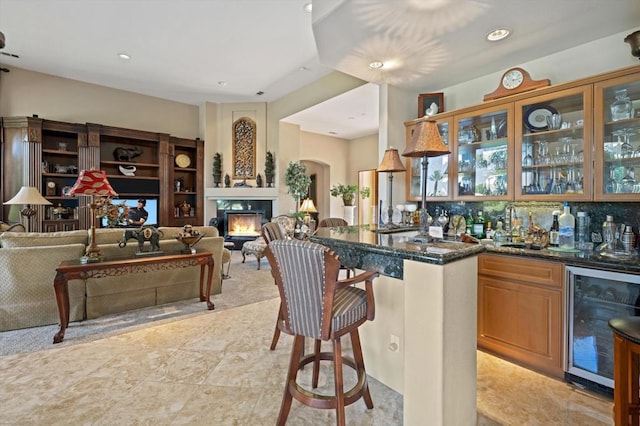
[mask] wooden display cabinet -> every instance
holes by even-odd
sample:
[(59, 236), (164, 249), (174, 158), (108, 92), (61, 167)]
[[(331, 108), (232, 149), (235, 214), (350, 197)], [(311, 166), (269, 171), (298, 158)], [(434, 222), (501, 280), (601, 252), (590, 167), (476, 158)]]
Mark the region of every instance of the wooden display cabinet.
[[(564, 201), (587, 201), (592, 199), (592, 150), (593, 106), (591, 85), (584, 85), (521, 100), (515, 103), (516, 142), (515, 147), (515, 200)], [(549, 127), (548, 123), (554, 113), (559, 119)]]
[(561, 263), (502, 255), (482, 253), (478, 258), (478, 328), (477, 333), (478, 347), (511, 360), (519, 364), (561, 379), (564, 377), (563, 351), (564, 345), (564, 294), (563, 289), (564, 267)]
[[(595, 171), (594, 176), (595, 182), (595, 192), (594, 197), (596, 201), (638, 201), (640, 197), (640, 73), (627, 75), (596, 83), (594, 87), (595, 101)], [(612, 103), (616, 101), (616, 95), (623, 95), (625, 92), (633, 107), (626, 118), (612, 116), (611, 107)]]
[(509, 200), (513, 199), (513, 112), (513, 104), (493, 104), (485, 108), (473, 110), (454, 116), (453, 151), (453, 169), (456, 177), (453, 191), (455, 200), (483, 201), (496, 200)]
[(194, 226), (203, 223), (204, 211), (203, 205), (204, 183), (203, 169), (204, 155), (204, 141), (198, 140), (170, 137), (170, 148), (173, 152), (171, 158), (173, 159), (170, 169), (170, 182), (172, 186), (169, 204), (172, 208), (167, 213), (166, 223), (176, 226), (182, 226), (189, 224)]

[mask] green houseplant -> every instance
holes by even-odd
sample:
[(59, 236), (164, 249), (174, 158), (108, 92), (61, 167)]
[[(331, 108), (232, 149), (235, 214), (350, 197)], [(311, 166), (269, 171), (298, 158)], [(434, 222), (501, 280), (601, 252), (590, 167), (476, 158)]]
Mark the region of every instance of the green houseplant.
[(214, 187), (220, 187), (221, 185), (222, 173), (222, 164), (221, 155), (218, 151), (214, 154), (212, 172), (213, 175)]
[(267, 151), (266, 156), (264, 174), (265, 172), (266, 187), (273, 187), (274, 185), (275, 158), (272, 152)]
[(348, 185), (338, 184), (331, 187), (330, 192), (331, 196), (336, 197), (342, 197), (343, 202), (345, 206), (352, 206), (354, 203), (355, 195), (358, 191), (357, 185)]
[(298, 210), (300, 199), (306, 195), (312, 179), (306, 174), (307, 167), (299, 161), (294, 162), (290, 162), (285, 173), (285, 184), (289, 187), (288, 194), (292, 195), (296, 203), (296, 210)]

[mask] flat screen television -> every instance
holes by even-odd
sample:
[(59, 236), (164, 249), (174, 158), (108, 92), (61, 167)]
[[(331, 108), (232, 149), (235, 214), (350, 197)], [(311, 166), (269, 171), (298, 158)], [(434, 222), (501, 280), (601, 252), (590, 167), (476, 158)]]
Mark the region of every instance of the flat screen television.
[[(122, 202), (131, 209), (137, 208), (138, 200), (141, 199), (145, 199), (146, 202), (145, 209), (148, 213), (148, 217), (144, 225), (149, 225), (158, 226), (158, 216), (159, 212), (158, 207), (158, 198), (134, 197), (119, 197), (117, 198), (112, 198), (112, 204), (117, 205), (121, 204)], [(100, 222), (99, 226), (103, 228), (107, 227), (107, 219), (104, 217), (100, 218)], [(127, 226), (124, 222), (121, 226)]]

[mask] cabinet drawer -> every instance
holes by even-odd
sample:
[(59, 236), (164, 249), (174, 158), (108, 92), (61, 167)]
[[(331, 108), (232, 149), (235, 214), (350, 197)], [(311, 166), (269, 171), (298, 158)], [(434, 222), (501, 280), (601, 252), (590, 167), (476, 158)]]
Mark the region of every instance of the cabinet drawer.
[(512, 256), (489, 254), (482, 254), (478, 256), (478, 273), (481, 275), (492, 276), (510, 280), (542, 285), (562, 289), (563, 287), (563, 264), (559, 263)]

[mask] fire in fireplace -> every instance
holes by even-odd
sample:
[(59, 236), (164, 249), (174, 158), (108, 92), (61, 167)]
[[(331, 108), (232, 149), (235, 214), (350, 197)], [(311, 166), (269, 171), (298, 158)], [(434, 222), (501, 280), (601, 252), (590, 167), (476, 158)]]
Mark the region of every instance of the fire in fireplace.
[(263, 213), (234, 212), (227, 212), (227, 235), (230, 237), (254, 237), (260, 235)]

